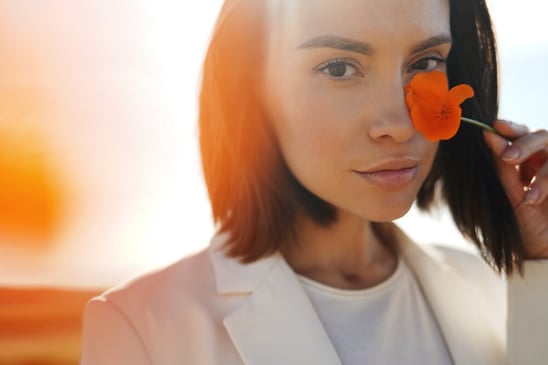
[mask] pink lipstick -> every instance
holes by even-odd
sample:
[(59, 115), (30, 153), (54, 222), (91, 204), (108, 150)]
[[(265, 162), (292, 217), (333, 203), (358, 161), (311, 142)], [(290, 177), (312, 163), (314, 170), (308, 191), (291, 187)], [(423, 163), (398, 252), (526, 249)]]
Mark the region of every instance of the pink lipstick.
[(401, 188), (413, 181), (417, 175), (419, 163), (417, 159), (411, 158), (399, 158), (387, 160), (361, 171), (354, 171), (360, 176), (372, 184), (379, 187), (393, 189)]

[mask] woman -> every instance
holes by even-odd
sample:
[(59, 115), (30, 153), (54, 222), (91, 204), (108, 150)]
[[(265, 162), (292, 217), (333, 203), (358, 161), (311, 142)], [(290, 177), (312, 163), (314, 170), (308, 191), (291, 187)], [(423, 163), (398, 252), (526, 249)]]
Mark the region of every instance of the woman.
[[(82, 364), (330, 364), (541, 364), (548, 356), (544, 342), (548, 332), (548, 295), (542, 284), (548, 277), (548, 132), (531, 133), (524, 127), (497, 120), (497, 73), (495, 45), (488, 13), (483, 0), (313, 0), (227, 0), (220, 14), (205, 61), (200, 108), (200, 130), (202, 162), (218, 232), (207, 250), (113, 289), (89, 302), (85, 315)], [(456, 137), (444, 142), (429, 141), (413, 127), (403, 90), (416, 75), (436, 71), (446, 73), (452, 85), (466, 83), (475, 90), (476, 96), (463, 104), (463, 115), (494, 125), (496, 133), (483, 132), (476, 126), (462, 125)], [(437, 188), (448, 205), (460, 230), (477, 244), (492, 270), (476, 257), (448, 249), (416, 246), (391, 221), (404, 215), (415, 200), (424, 209), (432, 203)], [(509, 279), (503, 280), (494, 271), (506, 273)]]

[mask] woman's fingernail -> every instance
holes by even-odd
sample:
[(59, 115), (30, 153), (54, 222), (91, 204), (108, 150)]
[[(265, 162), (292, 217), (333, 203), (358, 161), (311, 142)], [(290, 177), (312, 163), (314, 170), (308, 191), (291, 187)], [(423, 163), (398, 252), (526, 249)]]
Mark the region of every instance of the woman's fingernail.
[(532, 204), (530, 205), (536, 204), (540, 197), (540, 190), (538, 187), (534, 186), (529, 189), (529, 190), (526, 194), (524, 200), (525, 203), (528, 204)]
[(508, 146), (510, 147), (507, 147), (502, 156), (502, 159), (506, 161), (510, 161), (518, 159), (520, 155), (520, 150), (517, 148), (513, 146)]

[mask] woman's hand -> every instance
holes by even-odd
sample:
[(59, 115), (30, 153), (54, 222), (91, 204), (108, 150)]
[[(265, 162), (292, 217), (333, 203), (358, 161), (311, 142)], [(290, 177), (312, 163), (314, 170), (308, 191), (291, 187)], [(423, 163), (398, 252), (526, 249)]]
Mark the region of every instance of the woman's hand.
[(488, 132), (484, 132), (485, 141), (494, 154), (500, 178), (515, 212), (522, 235), (527, 259), (548, 259), (548, 131), (544, 130), (530, 132), (527, 127), (502, 120), (495, 121), (494, 127), (498, 134)]

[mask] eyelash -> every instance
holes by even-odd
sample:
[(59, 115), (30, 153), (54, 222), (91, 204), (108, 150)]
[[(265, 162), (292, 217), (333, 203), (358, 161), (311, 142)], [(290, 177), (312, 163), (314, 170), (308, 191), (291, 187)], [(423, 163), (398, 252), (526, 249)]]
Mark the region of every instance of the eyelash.
[[(445, 65), (447, 63), (447, 59), (446, 58), (431, 56), (430, 57), (426, 57), (418, 60), (411, 65), (412, 68), (416, 65), (421, 62), (428, 61), (432, 60), (437, 62), (437, 64), (435, 68), (434, 69), (441, 66), (441, 65)], [(418, 69), (412, 69), (412, 71), (423, 72), (427, 72), (426, 70)], [(428, 70), (428, 71), (432, 71), (433, 69), (432, 70)]]
[[(350, 58), (337, 58), (335, 59), (328, 60), (314, 67), (312, 71), (325, 74), (326, 76), (336, 80), (343, 80), (358, 76), (364, 76), (360, 70), (361, 67), (359, 63), (354, 60)], [(343, 64), (346, 66), (350, 66), (355, 69), (357, 75), (347, 76), (334, 76), (324, 72), (327, 68), (334, 65), (338, 65), (339, 64)]]

